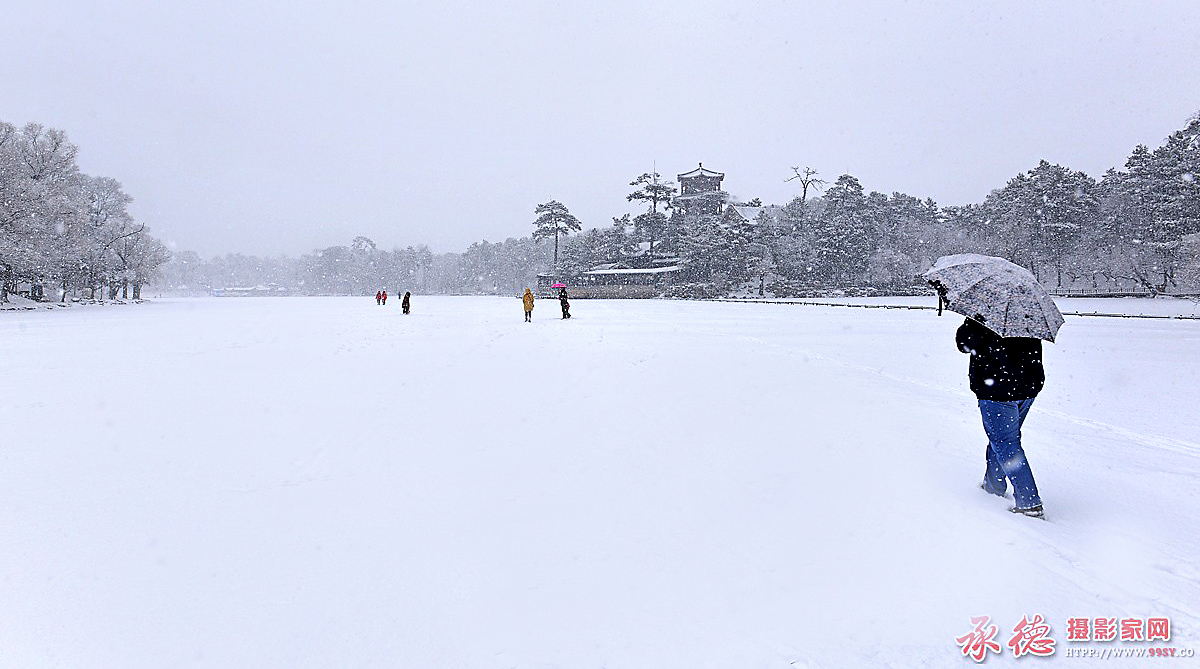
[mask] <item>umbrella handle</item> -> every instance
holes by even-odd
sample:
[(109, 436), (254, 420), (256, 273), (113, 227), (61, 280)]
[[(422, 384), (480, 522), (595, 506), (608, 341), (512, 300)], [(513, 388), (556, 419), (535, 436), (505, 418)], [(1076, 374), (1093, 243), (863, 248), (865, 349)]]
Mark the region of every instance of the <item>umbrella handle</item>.
[(943, 299), (940, 293), (939, 292), (938, 299), (938, 314), (939, 318), (942, 314), (943, 306)]

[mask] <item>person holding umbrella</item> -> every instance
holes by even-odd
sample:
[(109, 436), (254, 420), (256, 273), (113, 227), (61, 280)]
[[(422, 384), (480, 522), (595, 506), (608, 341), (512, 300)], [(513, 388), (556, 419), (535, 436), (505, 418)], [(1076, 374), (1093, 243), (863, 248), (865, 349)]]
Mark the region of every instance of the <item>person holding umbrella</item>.
[(1015, 504), (1010, 511), (1032, 517), (1045, 518), (1042, 501), (1021, 441), (1021, 427), (1045, 380), (1041, 343), (1044, 339), (1052, 342), (1064, 319), (1049, 295), (1029, 271), (1001, 258), (971, 254), (941, 257), (924, 276), (939, 294), (939, 314), (943, 306), (967, 317), (955, 335), (959, 350), (970, 355), (969, 374), (970, 387), (977, 398), (984, 429), (989, 441), (985, 455), (986, 466), (981, 488), (990, 494), (1003, 497), (1012, 482)]
[(567, 319), (572, 318), (569, 309), (570, 307), (565, 284), (557, 283), (552, 286), (552, 288), (559, 288), (558, 300), (559, 299), (562, 312), (562, 318)]

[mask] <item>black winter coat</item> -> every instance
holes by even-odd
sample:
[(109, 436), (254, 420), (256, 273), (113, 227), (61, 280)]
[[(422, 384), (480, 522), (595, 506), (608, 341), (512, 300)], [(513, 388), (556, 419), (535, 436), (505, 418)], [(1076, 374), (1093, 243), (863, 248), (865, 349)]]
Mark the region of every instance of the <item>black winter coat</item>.
[(966, 319), (956, 333), (956, 343), (961, 352), (970, 354), (969, 376), (971, 389), (979, 399), (997, 401), (1014, 401), (1034, 398), (1043, 387), (1045, 378), (1043, 365), (1041, 340), (1027, 337), (1011, 337), (1003, 338), (974, 320)]

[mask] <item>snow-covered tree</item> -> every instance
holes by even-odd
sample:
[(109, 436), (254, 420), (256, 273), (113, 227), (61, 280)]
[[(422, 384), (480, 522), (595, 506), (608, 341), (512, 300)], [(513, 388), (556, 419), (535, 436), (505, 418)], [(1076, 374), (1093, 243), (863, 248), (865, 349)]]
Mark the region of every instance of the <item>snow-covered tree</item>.
[(668, 180), (663, 180), (661, 175), (656, 172), (643, 173), (628, 184), (637, 188), (634, 192), (627, 195), (627, 201), (633, 202), (637, 201), (649, 204), (649, 211), (657, 213), (659, 205), (663, 204), (665, 208), (670, 208), (670, 203), (677, 191), (677, 185)]
[(659, 212), (659, 204), (663, 205), (664, 210), (671, 208), (670, 204), (678, 189), (674, 182), (663, 180), (660, 174), (656, 172), (643, 173), (628, 184), (638, 189), (627, 195), (627, 201), (648, 203), (650, 209), (634, 218), (635, 234), (649, 242), (648, 254), (652, 257), (657, 243), (668, 233), (669, 220), (664, 212)]
[(77, 150), (62, 131), (31, 123), (18, 130), (9, 124), (0, 122), (0, 301), (4, 301), (19, 281), (31, 283), (31, 296), (42, 297), (44, 283), (52, 282), (61, 287), (63, 301), (71, 290), (85, 290), (93, 298), (101, 285), (108, 284), (111, 292), (124, 268), (115, 248), (121, 241), (143, 233), (145, 228), (134, 221), (126, 209), (131, 199), (114, 179), (82, 175), (76, 163)]
[(710, 214), (684, 218), (684, 229), (678, 240), (679, 250), (683, 263), (683, 274), (686, 281), (693, 282), (715, 282), (726, 286), (729, 282), (732, 259), (732, 251), (728, 236), (718, 217)]
[(1162, 292), (1176, 284), (1175, 273), (1186, 252), (1183, 237), (1200, 231), (1200, 142), (1200, 119), (1192, 118), (1186, 127), (1168, 137), (1164, 145), (1152, 151), (1144, 146), (1137, 146), (1125, 164), (1125, 171), (1109, 170), (1100, 185), (1103, 208), (1100, 223), (1103, 233), (1097, 236), (1097, 242), (1117, 245), (1124, 249), (1121, 255), (1125, 260), (1118, 272), (1153, 292)]
[(578, 219), (570, 213), (566, 206), (554, 199), (536, 206), (535, 213), (538, 217), (533, 223), (536, 228), (532, 238), (538, 240), (553, 237), (555, 242), (554, 249), (554, 267), (558, 266), (559, 237), (581, 229), (582, 227)]
[(1030, 267), (1037, 275), (1044, 266), (1055, 268), (1059, 286), (1062, 282), (1064, 257), (1074, 248), (1084, 231), (1095, 226), (1099, 219), (1099, 193), (1096, 183), (1086, 174), (1041, 160), (1037, 167), (1010, 180), (1006, 186), (990, 194), (982, 205), (997, 252), (1015, 263)]
[[(140, 299), (143, 286), (154, 281), (159, 275), (159, 268), (170, 259), (171, 254), (164, 244), (143, 230), (131, 236), (126, 236), (119, 241), (119, 255), (123, 264), (122, 280), (122, 297), (132, 297), (132, 299)], [(132, 285), (132, 296), (127, 292)]]
[(869, 257), (874, 250), (872, 234), (875, 213), (869, 205), (860, 182), (854, 177), (845, 173), (826, 192), (823, 198), (824, 208), (821, 214), (814, 222), (813, 238), (816, 277), (844, 285), (856, 283), (865, 277)]
[(612, 225), (602, 230), (599, 241), (600, 245), (598, 252), (601, 258), (611, 261), (618, 261), (631, 256), (638, 250), (636, 242), (627, 231), (631, 225), (628, 213), (620, 217), (614, 217)]
[(662, 212), (647, 211), (634, 217), (633, 221), (636, 237), (648, 241), (647, 259), (653, 259), (657, 244), (669, 234), (669, 218)]
[(114, 179), (103, 177), (91, 177), (84, 175), (81, 180), (86, 209), (88, 233), (95, 243), (84, 259), (88, 273), (87, 288), (93, 298), (98, 287), (107, 284), (110, 299), (115, 298), (119, 288), (123, 288), (126, 297), (133, 267), (129, 263), (133, 250), (145, 239), (134, 239), (145, 236), (145, 226), (135, 222), (127, 209), (133, 198), (123, 191), (121, 184)]

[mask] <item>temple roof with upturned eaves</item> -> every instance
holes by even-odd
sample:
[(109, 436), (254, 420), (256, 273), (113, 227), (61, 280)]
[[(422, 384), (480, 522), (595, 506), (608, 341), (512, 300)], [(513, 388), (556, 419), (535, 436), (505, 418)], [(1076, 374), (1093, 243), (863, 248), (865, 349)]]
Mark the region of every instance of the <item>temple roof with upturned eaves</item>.
[(725, 175), (721, 173), (710, 170), (703, 167), (702, 163), (699, 163), (699, 167), (689, 172), (676, 175), (678, 179), (701, 177), (714, 177), (723, 178)]

